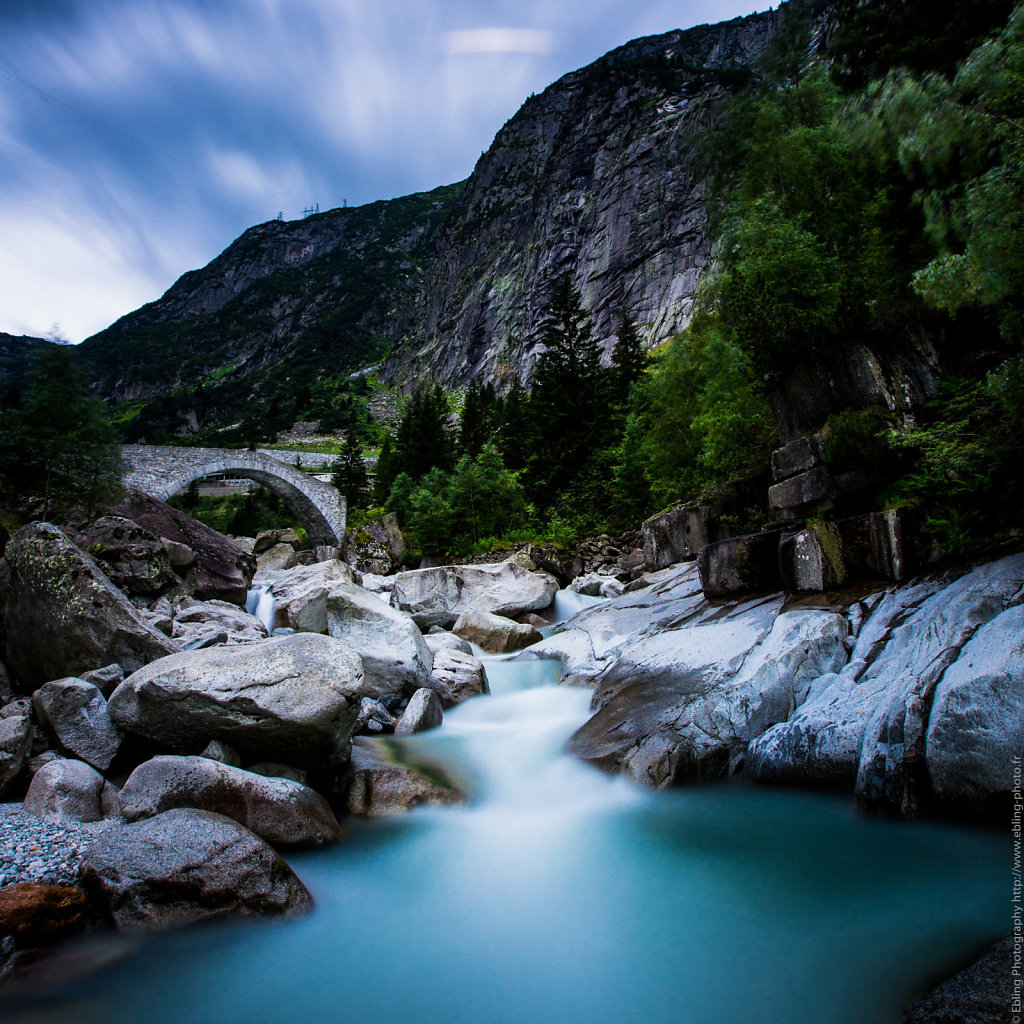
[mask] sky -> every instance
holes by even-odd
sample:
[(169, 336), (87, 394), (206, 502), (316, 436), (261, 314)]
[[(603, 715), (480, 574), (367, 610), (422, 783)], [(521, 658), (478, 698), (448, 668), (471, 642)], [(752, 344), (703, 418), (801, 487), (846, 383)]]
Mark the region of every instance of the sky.
[(322, 210), (422, 191), (465, 178), (496, 133), (529, 95), (632, 38), (753, 13), (754, 0), (175, 0), (0, 0), (0, 273), (0, 331), (79, 342), (144, 303), (158, 298), (183, 272), (205, 265), (248, 227), (279, 216), (291, 221), (316, 204)]

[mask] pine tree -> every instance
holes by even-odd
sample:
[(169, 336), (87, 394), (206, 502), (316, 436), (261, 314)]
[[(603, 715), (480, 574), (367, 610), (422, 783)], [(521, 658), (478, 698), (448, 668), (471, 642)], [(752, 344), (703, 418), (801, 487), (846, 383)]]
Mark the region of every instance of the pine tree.
[(121, 466), (117, 435), (101, 400), (86, 394), (85, 378), (71, 347), (55, 346), (43, 349), (28, 380), (22, 408), (7, 408), (0, 416), (0, 494), (13, 512), (46, 518), (69, 517), (91, 517), (100, 502), (114, 497), (120, 488)]
[(525, 468), (530, 444), (529, 427), (530, 422), (529, 407), (529, 395), (519, 378), (514, 378), (510, 389), (500, 402), (496, 414), (498, 423), (496, 433), (497, 444), (507, 467), (513, 470), (521, 470)]
[(377, 506), (384, 506), (387, 502), (395, 478), (398, 474), (394, 456), (392, 437), (390, 433), (385, 433), (378, 457), (374, 476), (373, 493), (373, 500)]
[(494, 429), (495, 405), (495, 394), (493, 385), (489, 383), (485, 384), (478, 380), (471, 383), (466, 394), (460, 418), (458, 438), (458, 448), (461, 454), (475, 457), (485, 444), (489, 443)]
[(404, 411), (396, 432), (394, 447), (395, 465), (398, 473), (407, 473), (415, 480), (422, 478), (430, 469), (436, 466), (448, 471), (453, 467), (452, 442), (447, 425), (448, 415), (447, 400), (440, 385), (420, 387), (412, 395)]
[(359, 440), (355, 431), (350, 429), (347, 433), (341, 454), (332, 467), (334, 486), (346, 497), (348, 509), (365, 509), (369, 503), (370, 487)]
[(546, 348), (534, 367), (530, 405), (532, 443), (528, 465), (528, 478), (533, 495), (542, 507), (549, 507), (559, 493), (565, 490), (596, 450), (609, 439), (610, 425), (608, 414), (608, 373), (601, 367), (599, 343), (593, 338), (589, 314), (583, 309), (580, 295), (572, 286), (567, 275), (556, 286), (542, 323), (542, 339)]

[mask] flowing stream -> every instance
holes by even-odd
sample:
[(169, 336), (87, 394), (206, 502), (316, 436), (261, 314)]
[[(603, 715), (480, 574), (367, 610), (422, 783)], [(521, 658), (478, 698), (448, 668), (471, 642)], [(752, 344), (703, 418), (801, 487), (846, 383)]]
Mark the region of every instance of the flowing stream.
[(399, 819), (351, 822), (347, 840), (329, 849), (290, 858), (318, 903), (312, 915), (294, 921), (207, 927), (141, 939), (125, 959), (37, 1004), (0, 1011), (0, 1017), (21, 1022), (282, 1024), (333, 1021), (367, 1024), (713, 1024), (896, 1024), (905, 1002), (1008, 930), (1008, 843), (1001, 835), (946, 826), (869, 820), (856, 815), (848, 799), (725, 784), (655, 794), (593, 770), (562, 753), (566, 740), (588, 715), (589, 691), (557, 686), (557, 662), (488, 660), (492, 696), (473, 699), (448, 714), (441, 729), (404, 740), (408, 752), (451, 771), (473, 794), (469, 807), (419, 809)]
[(271, 583), (259, 583), (250, 588), (247, 594), (246, 605), (246, 611), (259, 619), (267, 628), (268, 634), (273, 634), (275, 617), (275, 599), (273, 595)]

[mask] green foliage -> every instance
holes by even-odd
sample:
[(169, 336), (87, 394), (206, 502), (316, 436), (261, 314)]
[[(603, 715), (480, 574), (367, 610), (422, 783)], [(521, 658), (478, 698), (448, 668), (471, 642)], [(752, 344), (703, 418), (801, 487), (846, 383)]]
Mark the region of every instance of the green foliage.
[(1018, 5), (1004, 30), (969, 54), (951, 81), (933, 73), (919, 79), (898, 71), (870, 90), (859, 105), (851, 130), (860, 143), (877, 153), (897, 159), (909, 179), (918, 186), (917, 198), (924, 212), (926, 233), (939, 253), (913, 276), (914, 289), (934, 308), (953, 312), (968, 306), (1000, 307), (1004, 337), (1020, 341), (1018, 312), (1024, 303), (1024, 7)]
[(355, 430), (349, 430), (340, 456), (332, 467), (332, 483), (346, 497), (348, 509), (356, 509), (365, 508), (370, 499), (370, 487), (363, 456), (362, 447)]
[(40, 349), (28, 378), (20, 409), (12, 406), (0, 412), (0, 480), (3, 504), (15, 517), (36, 517), (45, 519), (90, 518), (101, 503), (111, 500), (119, 493), (122, 468), (116, 433), (102, 400), (86, 395), (84, 376), (71, 348), (53, 346)]
[(169, 498), (169, 504), (185, 512), (218, 532), (230, 535), (253, 537), (262, 530), (294, 528), (302, 536), (305, 532), (294, 515), (281, 498), (272, 491), (265, 488), (256, 488), (244, 494), (232, 493), (220, 495), (197, 495), (190, 497), (187, 490)]
[(505, 467), (498, 449), (493, 445), (485, 445), (476, 459), (463, 455), (452, 474), (434, 466), (416, 486), (404, 475), (395, 480), (388, 506), (397, 513), (418, 547), (423, 551), (438, 554), (464, 554), (485, 538), (499, 537), (528, 525), (532, 512), (516, 474)]
[(540, 507), (546, 508), (570, 485), (593, 454), (607, 444), (611, 425), (607, 413), (610, 396), (609, 375), (601, 366), (599, 345), (592, 335), (590, 319), (568, 277), (564, 276), (556, 285), (542, 322), (541, 338), (545, 346), (534, 367), (529, 408), (530, 419), (529, 428), (530, 448), (527, 463), (528, 491)]
[(628, 401), (630, 389), (643, 375), (647, 362), (647, 358), (635, 322), (624, 310), (620, 316), (616, 334), (616, 342), (612, 354), (613, 378), (613, 399), (622, 406)]
[(834, 10), (835, 29), (830, 47), (834, 78), (849, 90), (863, 89), (871, 80), (884, 77), (891, 69), (902, 67), (919, 74), (931, 71), (953, 74), (958, 63), (1007, 19), (1014, 0), (905, 0), (873, 0), (869, 4), (858, 0), (837, 0)]
[(407, 402), (396, 430), (393, 444), (392, 467), (399, 473), (406, 473), (418, 480), (433, 467), (450, 470), (453, 460), (453, 442), (448, 426), (449, 410), (447, 398), (440, 384), (418, 387)]
[(750, 362), (728, 332), (714, 319), (701, 319), (677, 337), (655, 361), (650, 374), (635, 387), (616, 476), (620, 501), (636, 517), (695, 494), (721, 481), (762, 469), (777, 439), (772, 416), (751, 369)]
[(495, 430), (495, 421), (497, 409), (496, 397), (493, 383), (484, 383), (479, 379), (472, 382), (467, 390), (460, 416), (457, 446), (462, 454), (475, 457), (485, 445), (491, 440)]

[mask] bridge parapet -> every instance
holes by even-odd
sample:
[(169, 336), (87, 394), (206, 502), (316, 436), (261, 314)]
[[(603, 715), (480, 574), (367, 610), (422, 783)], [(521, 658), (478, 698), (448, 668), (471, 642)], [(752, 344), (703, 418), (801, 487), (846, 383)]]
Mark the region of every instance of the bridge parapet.
[(330, 484), (319, 481), (284, 461), (261, 451), (226, 449), (128, 445), (121, 448), (126, 471), (124, 483), (163, 501), (184, 489), (193, 481), (212, 474), (228, 472), (236, 476), (254, 480), (278, 494), (295, 514), (306, 529), (313, 544), (339, 546), (343, 541), (346, 519), (346, 499)]

